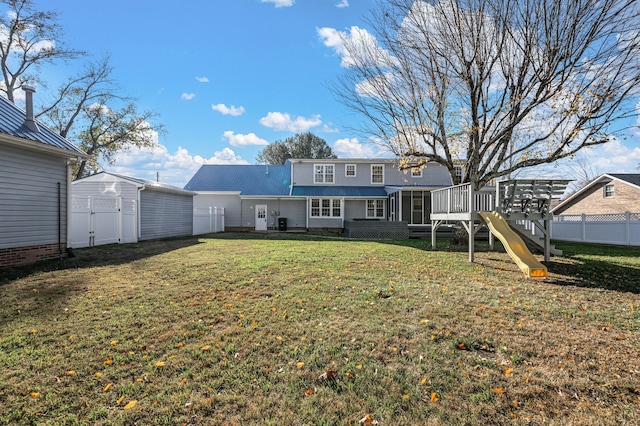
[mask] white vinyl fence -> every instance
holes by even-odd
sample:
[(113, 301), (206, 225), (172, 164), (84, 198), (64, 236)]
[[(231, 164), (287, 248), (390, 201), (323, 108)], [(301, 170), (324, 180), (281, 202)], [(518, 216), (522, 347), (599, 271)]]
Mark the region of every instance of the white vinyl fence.
[(564, 215), (556, 216), (551, 223), (551, 238), (556, 240), (621, 245), (625, 245), (640, 246), (640, 213), (631, 213), (627, 212), (618, 214), (597, 214), (589, 215), (585, 214), (577, 215)]
[(224, 221), (224, 208), (216, 207), (209, 207), (207, 208), (194, 208), (193, 215), (193, 235), (197, 235), (211, 233), (224, 232), (225, 228)]

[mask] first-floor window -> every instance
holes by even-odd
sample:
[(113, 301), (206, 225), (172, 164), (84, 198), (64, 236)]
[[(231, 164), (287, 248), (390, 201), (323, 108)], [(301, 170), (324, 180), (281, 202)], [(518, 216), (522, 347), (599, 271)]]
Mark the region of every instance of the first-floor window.
[(367, 200), (367, 212), (366, 214), (367, 218), (385, 218), (385, 200)]
[(311, 217), (342, 217), (342, 204), (341, 199), (319, 198), (311, 199), (311, 209), (310, 213)]

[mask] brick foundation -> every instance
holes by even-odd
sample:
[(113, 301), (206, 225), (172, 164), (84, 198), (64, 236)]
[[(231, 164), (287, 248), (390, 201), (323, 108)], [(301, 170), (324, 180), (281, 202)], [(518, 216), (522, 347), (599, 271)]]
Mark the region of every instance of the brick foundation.
[(14, 248), (0, 249), (0, 269), (8, 267), (30, 264), (42, 261), (66, 258), (67, 256), (66, 250), (63, 249), (61, 254), (59, 244), (49, 244), (47, 245), (42, 245)]

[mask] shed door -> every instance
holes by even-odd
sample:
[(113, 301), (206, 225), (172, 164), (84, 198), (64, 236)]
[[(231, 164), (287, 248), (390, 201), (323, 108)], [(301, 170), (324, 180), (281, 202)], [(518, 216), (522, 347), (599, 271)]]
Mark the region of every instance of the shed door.
[(110, 244), (119, 242), (120, 229), (119, 206), (119, 199), (115, 197), (92, 197), (92, 216), (93, 238), (93, 245), (99, 245)]
[(267, 231), (267, 205), (255, 205), (255, 231)]

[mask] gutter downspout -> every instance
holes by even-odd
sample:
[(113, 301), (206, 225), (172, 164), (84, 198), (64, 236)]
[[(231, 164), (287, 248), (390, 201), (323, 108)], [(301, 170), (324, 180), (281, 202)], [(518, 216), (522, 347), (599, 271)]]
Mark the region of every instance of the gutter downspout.
[(71, 228), (70, 224), (72, 223), (72, 205), (71, 182), (72, 182), (71, 177), (72, 168), (71, 167), (71, 160), (67, 158), (66, 162), (67, 168), (67, 200), (66, 223), (66, 250), (69, 257), (75, 257), (72, 250), (71, 243)]
[(141, 236), (141, 191), (143, 191), (146, 189), (146, 185), (142, 183), (142, 187), (138, 189), (137, 194), (137, 226), (137, 242), (140, 242)]
[(62, 245), (62, 216), (61, 183), (59, 180), (57, 183), (57, 212), (58, 242), (58, 252), (60, 257), (62, 258), (62, 252), (63, 254)]

